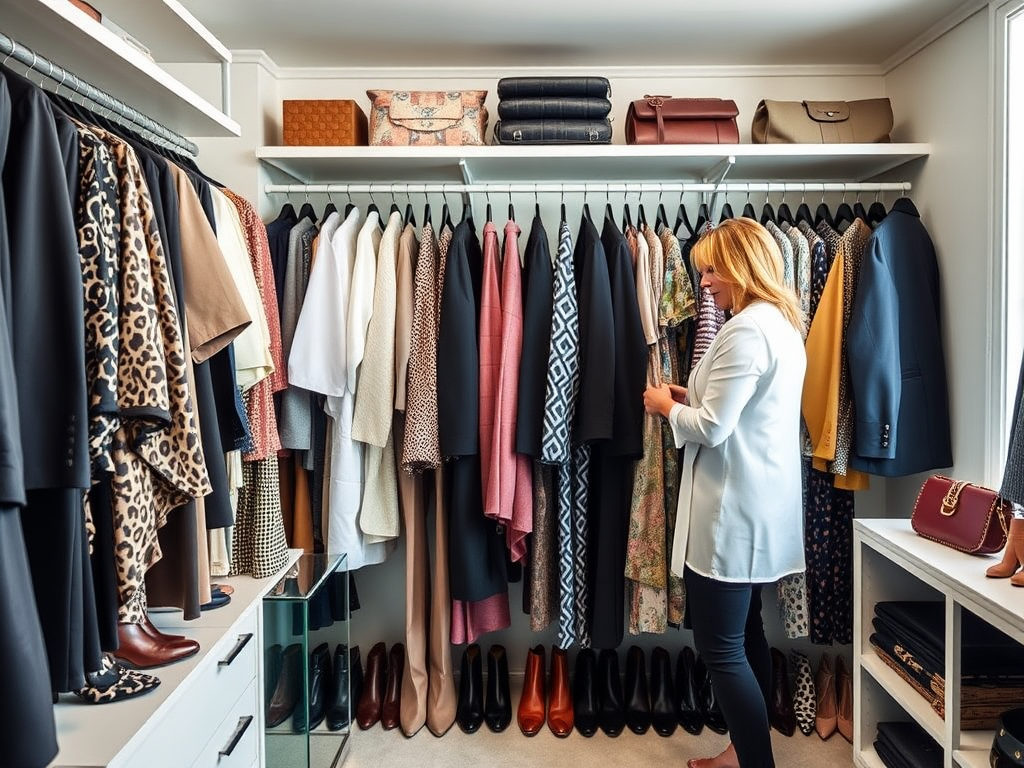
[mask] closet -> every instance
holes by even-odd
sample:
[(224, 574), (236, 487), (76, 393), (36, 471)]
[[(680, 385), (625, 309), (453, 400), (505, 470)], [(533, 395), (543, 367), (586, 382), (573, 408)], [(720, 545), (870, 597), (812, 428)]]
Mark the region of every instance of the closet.
[[(989, 301), (998, 285), (998, 262), (988, 246), (994, 216), (988, 202), (997, 174), (990, 164), (988, 146), (997, 118), (989, 100), (990, 63), (996, 49), (987, 3), (974, 2), (945, 26), (888, 61), (871, 67), (786, 68), (784, 53), (770, 70), (604, 67), (613, 84), (613, 116), (623, 117), (627, 102), (646, 93), (732, 97), (740, 106), (741, 142), (749, 142), (750, 118), (758, 98), (804, 99), (890, 97), (897, 119), (892, 144), (866, 147), (832, 146), (629, 147), (618, 143), (603, 147), (321, 148), (279, 146), (280, 101), (286, 98), (352, 98), (364, 103), (366, 88), (385, 86), (479, 88), (493, 89), (498, 77), (519, 74), (514, 68), (468, 67), (429, 72), (429, 80), (408, 71), (397, 77), (386, 69), (337, 69), (326, 73), (280, 66), (251, 51), (230, 52), (171, 2), (134, 3), (126, 0), (101, 4), (113, 15), (142, 14), (156, 63), (78, 17), (65, 0), (0, 0), (0, 29), (196, 142), (205, 168), (257, 204), (265, 221), (270, 221), (285, 201), (312, 202), (319, 213), (331, 201), (341, 207), (349, 196), (360, 205), (411, 201), (419, 214), (427, 201), (439, 212), (444, 200), (468, 200), (482, 223), (485, 204), (512, 202), (523, 223), (535, 203), (552, 212), (564, 201), (575, 218), (585, 201), (594, 209), (643, 199), (651, 212), (663, 198), (672, 213), (680, 200), (694, 211), (701, 200), (714, 204), (715, 220), (726, 201), (739, 211), (745, 201), (798, 204), (826, 199), (835, 207), (844, 196), (868, 204), (879, 194), (886, 205), (908, 189), (935, 239), (942, 277), (943, 317), (955, 445), (953, 474), (997, 482), (1000, 461), (985, 424), (999, 391), (984, 342), (1000, 317)], [(401, 640), (404, 558), (400, 549), (386, 562), (356, 574), (362, 605), (352, 625), (352, 642), (368, 650), (377, 639)], [(871, 489), (857, 495), (857, 516), (907, 518), (921, 478), (873, 479)], [(554, 632), (531, 634), (522, 615), (513, 615), (513, 628), (492, 639), (508, 646), (513, 673), (521, 672), (529, 645), (554, 642)], [(220, 80), (219, 107), (197, 95)], [(636, 641), (650, 647), (661, 639), (641, 637)], [(858, 765), (879, 765), (858, 755)], [(254, 39), (245, 48), (258, 49), (263, 41)], [(203, 64), (200, 71), (179, 63)]]

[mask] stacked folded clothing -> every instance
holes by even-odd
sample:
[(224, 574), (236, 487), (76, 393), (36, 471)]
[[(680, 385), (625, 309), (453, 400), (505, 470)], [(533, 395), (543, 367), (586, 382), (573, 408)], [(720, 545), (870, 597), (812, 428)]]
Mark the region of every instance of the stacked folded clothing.
[(498, 120), (494, 127), (493, 142), (497, 144), (611, 144), (612, 129), (608, 116), (611, 110), (609, 81), (602, 77), (513, 77), (500, 79), (497, 88), (498, 98)]
[(940, 768), (943, 764), (943, 749), (919, 724), (908, 722), (879, 722), (878, 727), (878, 735), (874, 745), (876, 754), (887, 768)]
[[(878, 657), (925, 698), (936, 713), (944, 717), (945, 687), (944, 604), (936, 601), (894, 601), (875, 604), (874, 631), (869, 640)], [(1001, 713), (1024, 698), (1024, 649), (1013, 639), (964, 610), (961, 625), (961, 729), (968, 730), (995, 728)]]

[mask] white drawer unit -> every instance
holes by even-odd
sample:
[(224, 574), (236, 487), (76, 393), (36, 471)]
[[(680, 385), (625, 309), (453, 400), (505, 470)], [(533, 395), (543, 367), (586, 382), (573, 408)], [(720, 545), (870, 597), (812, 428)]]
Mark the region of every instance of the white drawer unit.
[(158, 689), (134, 699), (105, 705), (86, 705), (68, 693), (55, 708), (59, 753), (49, 768), (264, 768), (261, 652), (262, 645), (262, 598), (302, 553), (293, 551), (284, 570), (264, 580), (241, 577), (218, 580), (235, 588), (230, 604), (204, 614), (195, 621), (183, 621), (180, 611), (151, 614), (154, 625), (166, 632), (188, 636), (201, 644), (199, 653), (185, 661), (150, 671), (162, 681)]

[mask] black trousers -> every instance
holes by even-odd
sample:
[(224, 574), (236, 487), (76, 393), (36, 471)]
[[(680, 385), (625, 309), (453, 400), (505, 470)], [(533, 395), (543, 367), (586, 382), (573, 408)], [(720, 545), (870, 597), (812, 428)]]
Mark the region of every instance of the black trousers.
[(684, 573), (688, 610), (691, 617), (695, 646), (710, 673), (713, 687), (732, 739), (741, 768), (775, 768), (770, 738), (767, 704), (771, 678), (771, 659), (761, 617), (761, 584), (726, 582), (705, 577), (685, 568)]

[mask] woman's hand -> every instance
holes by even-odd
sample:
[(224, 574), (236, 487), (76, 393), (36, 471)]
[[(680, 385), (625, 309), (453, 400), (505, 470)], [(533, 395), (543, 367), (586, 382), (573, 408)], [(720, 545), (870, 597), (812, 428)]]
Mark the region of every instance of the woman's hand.
[(644, 405), (647, 413), (668, 417), (675, 402), (673, 393), (669, 385), (663, 384), (659, 386), (648, 386), (645, 391), (644, 396)]
[(668, 387), (671, 393), (673, 400), (681, 404), (688, 405), (688, 391), (686, 387), (672, 384), (668, 384)]

